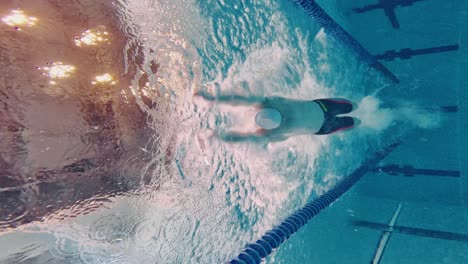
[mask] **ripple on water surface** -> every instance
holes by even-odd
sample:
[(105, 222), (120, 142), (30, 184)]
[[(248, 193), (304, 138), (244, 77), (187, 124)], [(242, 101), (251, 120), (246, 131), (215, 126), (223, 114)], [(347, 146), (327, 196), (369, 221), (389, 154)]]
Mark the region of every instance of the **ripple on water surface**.
[[(25, 4), (0, 3), (0, 15), (4, 18), (0, 35), (0, 75), (5, 84), (0, 93), (2, 123), (0, 133), (6, 140), (0, 141), (0, 167), (3, 173), (0, 179), (0, 230), (19, 237), (21, 231), (40, 236), (38, 249), (19, 248), (0, 235), (0, 244), (12, 252), (40, 261), (44, 256), (72, 263), (216, 263), (228, 259), (247, 243), (252, 241), (304, 203), (309, 197), (326, 188), (337, 178), (332, 175), (325, 179), (314, 177), (320, 152), (329, 151), (328, 138), (299, 137), (277, 144), (243, 142), (232, 144), (219, 140), (213, 131), (229, 130), (234, 124), (251, 122), (247, 115), (238, 109), (196, 101), (191, 95), (201, 89), (215, 93), (237, 93), (248, 96), (280, 95), (295, 98), (313, 98), (332, 95), (334, 87), (326, 87), (319, 82), (333, 66), (328, 64), (326, 35), (322, 32), (315, 47), (309, 43), (315, 36), (317, 29), (306, 30), (308, 22), (296, 21), (282, 11), (280, 6), (270, 1), (115, 1), (80, 0), (72, 2), (40, 0)], [(308, 57), (313, 47), (320, 58)], [(42, 254), (31, 254), (40, 250)]]

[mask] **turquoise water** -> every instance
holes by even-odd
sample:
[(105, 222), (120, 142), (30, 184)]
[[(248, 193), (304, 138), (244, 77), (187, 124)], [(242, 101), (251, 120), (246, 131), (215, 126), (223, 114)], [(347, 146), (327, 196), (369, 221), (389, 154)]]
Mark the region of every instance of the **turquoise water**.
[[(142, 150), (151, 157), (141, 169), (141, 175), (150, 174), (149, 181), (137, 175), (138, 187), (124, 194), (108, 197), (100, 209), (65, 220), (55, 215), (42, 222), (33, 222), (4, 235), (1, 243), (10, 253), (1, 257), (7, 262), (17, 254), (37, 262), (47, 259), (54, 263), (221, 263), (237, 256), (245, 245), (257, 239), (307, 202), (324, 193), (360, 165), (368, 154), (397, 138), (408, 138), (408, 145), (389, 158), (389, 162), (408, 162), (413, 165), (462, 169), (456, 146), (461, 136), (454, 130), (441, 137), (441, 127), (464, 123), (444, 114), (424, 111), (426, 105), (460, 104), (463, 61), (453, 54), (384, 63), (401, 79), (401, 85), (392, 84), (376, 70), (361, 62), (353, 52), (325, 32), (314, 20), (288, 1), (257, 0), (253, 1), (203, 0), (143, 1), (117, 1), (123, 23), (121, 30), (130, 36), (125, 46), (126, 68), (132, 68), (132, 54), (142, 53), (141, 66), (129, 84), (140, 108), (148, 114), (148, 122), (156, 131), (154, 137)], [(455, 184), (434, 181), (385, 178), (377, 173), (370, 173), (359, 186), (316, 218), (267, 258), (266, 263), (370, 263), (382, 232), (351, 226), (350, 219), (363, 219), (388, 223), (399, 201), (405, 202), (400, 220), (410, 225), (463, 233), (467, 223), (463, 179)], [(297, 136), (276, 144), (265, 141), (229, 143), (212, 136), (214, 131), (223, 131), (250, 119), (241, 109), (198, 101), (192, 95), (200, 90), (220, 95), (233, 93), (245, 96), (281, 96), (300, 99), (344, 97), (360, 104), (355, 116), (363, 120), (361, 126), (350, 131), (329, 136)], [(373, 54), (383, 53), (386, 49), (463, 43), (466, 38), (461, 29), (467, 15), (462, 3), (421, 3), (422, 12), (416, 14), (401, 8), (401, 32), (391, 29), (381, 14), (376, 12), (360, 16), (351, 14), (350, 8), (368, 3), (364, 1), (319, 1), (320, 5)], [(382, 263), (463, 263), (467, 258), (464, 243), (419, 240), (399, 234), (393, 236)], [(162, 95), (157, 107), (149, 107), (144, 98)], [(144, 74), (149, 74), (143, 89), (136, 89)], [(442, 22), (429, 20), (428, 13), (437, 13)], [(456, 193), (451, 195), (436, 188), (445, 185)], [(440, 161), (428, 149), (444, 154), (447, 158)], [(458, 9), (456, 22), (448, 20), (450, 12)], [(159, 66), (156, 75), (150, 67), (155, 60)], [(426, 210), (447, 212), (436, 217)], [(434, 247), (431, 256), (420, 251)], [(441, 88), (450, 87), (452, 93), (441, 93)], [(75, 207), (93, 204), (92, 198)], [(438, 220), (424, 222), (424, 216)], [(442, 219), (450, 213), (452, 221)], [(26, 246), (16, 246), (29, 240)], [(402, 250), (397, 244), (406, 245)], [(141, 47), (137, 52), (134, 45)]]

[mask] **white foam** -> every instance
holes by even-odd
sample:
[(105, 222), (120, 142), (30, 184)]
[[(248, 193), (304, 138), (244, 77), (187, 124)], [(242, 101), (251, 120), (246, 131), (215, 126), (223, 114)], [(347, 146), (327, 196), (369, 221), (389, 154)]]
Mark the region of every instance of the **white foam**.
[[(314, 176), (316, 161), (322, 148), (328, 144), (327, 137), (300, 136), (272, 144), (252, 144), (245, 142), (230, 144), (219, 140), (208, 130), (220, 125), (229, 126), (232, 121), (248, 126), (250, 116), (241, 109), (223, 109), (232, 114), (230, 118), (206, 102), (196, 112), (194, 106), (178, 100), (173, 107), (169, 118), (159, 117), (160, 113), (154, 113), (156, 127), (160, 127), (159, 146), (152, 162), (157, 163), (165, 154), (165, 150), (174, 145), (178, 165), (183, 172), (183, 180), (174, 164), (168, 165), (162, 162), (160, 171), (155, 172), (155, 179), (160, 185), (142, 186), (138, 196), (121, 196), (114, 199), (108, 204), (108, 209), (102, 208), (88, 215), (47, 227), (59, 238), (72, 235), (72, 240), (79, 241), (81, 254), (85, 253), (96, 254), (101, 262), (110, 262), (118, 254), (119, 263), (159, 261), (163, 260), (188, 262), (191, 258), (203, 256), (214, 259), (213, 263), (222, 258), (221, 254), (234, 250), (252, 240), (250, 236), (263, 233), (304, 202), (316, 187)], [(254, 47), (246, 60), (234, 63), (225, 78), (220, 77), (211, 83), (222, 93), (230, 92), (247, 96), (251, 95), (268, 96), (274, 95), (305, 99), (313, 99), (327, 96), (330, 90), (317, 83), (307, 58), (304, 54), (308, 54), (304, 38), (300, 37), (300, 49), (299, 53), (279, 40), (268, 46)], [(97, 240), (89, 237), (89, 229), (102, 218), (116, 220), (116, 226), (136, 230), (134, 234), (129, 232), (119, 241)], [(163, 84), (179, 96), (193, 83), (184, 74), (182, 78), (166, 78)], [(160, 73), (166, 71), (169, 77), (174, 77), (189, 58), (177, 56), (177, 61), (168, 60)], [(235, 209), (251, 224), (247, 233), (241, 232)], [(298, 85), (285, 82), (291, 71), (299, 73), (301, 81)], [(109, 224), (106, 235), (120, 230)], [(71, 225), (78, 225), (79, 229), (72, 229)]]
[(328, 54), (326, 51), (328, 44), (327, 36), (324, 30), (324, 28), (321, 28), (319, 32), (316, 35), (314, 39), (323, 49), (321, 49), (323, 50), (318, 52), (317, 64), (319, 65), (319, 68), (322, 73), (329, 73), (330, 71), (330, 64), (327, 62), (329, 61)]
[(314, 39), (314, 40), (319, 42), (322, 46), (326, 47), (327, 45), (327, 36), (325, 32), (324, 28), (321, 28), (317, 34), (316, 35)]
[(222, 79), (219, 78), (213, 81), (219, 84), (223, 93), (230, 93), (256, 95), (262, 95), (266, 93), (270, 93), (277, 92), (278, 84), (282, 82), (284, 73), (283, 69), (290, 58), (290, 52), (287, 48), (282, 48), (277, 41), (270, 46), (260, 48), (255, 50), (248, 56), (244, 62), (239, 61), (232, 66), (229, 70), (226, 78)]
[[(250, 183), (243, 187), (247, 192), (240, 207), (243, 211), (248, 212), (253, 208), (263, 208), (265, 214), (253, 228), (268, 228), (286, 212), (279, 210), (288, 204), (301, 204), (309, 195), (314, 187), (314, 181), (313, 177), (315, 170), (314, 164), (322, 148), (329, 140), (325, 137), (315, 137), (310, 136), (292, 137), (285, 141), (276, 143), (270, 143), (263, 141), (258, 144), (252, 144), (248, 142), (237, 142), (233, 144), (219, 141), (215, 137), (208, 146), (212, 150), (205, 150), (205, 155), (215, 162), (220, 159), (224, 160), (229, 157), (232, 161), (229, 166), (240, 166), (238, 181), (245, 181)], [(295, 52), (279, 40), (269, 46), (256, 48), (245, 60), (233, 64), (225, 78), (219, 77), (208, 85), (211, 92), (223, 94), (233, 94), (247, 96), (281, 96), (300, 99), (314, 99), (327, 96), (328, 89), (318, 84), (310, 67), (307, 56), (300, 56), (308, 53), (305, 42), (300, 43), (301, 52)], [(237, 130), (249, 131), (255, 128), (253, 111), (247, 107), (235, 107), (224, 104), (213, 109), (224, 113), (218, 113), (218, 117), (224, 117), (227, 112), (230, 120), (220, 126), (234, 126)], [(302, 76), (299, 84), (284, 83), (290, 73), (285, 67), (292, 68)], [(305, 196), (299, 197), (295, 191), (302, 187), (301, 193)], [(191, 156), (194, 152), (188, 151), (186, 157)], [(249, 189), (254, 187), (255, 191)]]
[(408, 124), (412, 126), (427, 129), (438, 127), (441, 122), (441, 113), (429, 112), (416, 104), (415, 103), (405, 102), (396, 107), (390, 108), (385, 108), (381, 106), (381, 101), (377, 98), (373, 96), (365, 96), (359, 103), (359, 108), (351, 115), (358, 118), (362, 121), (361, 127), (370, 129), (374, 131), (382, 131), (393, 125), (400, 123)]

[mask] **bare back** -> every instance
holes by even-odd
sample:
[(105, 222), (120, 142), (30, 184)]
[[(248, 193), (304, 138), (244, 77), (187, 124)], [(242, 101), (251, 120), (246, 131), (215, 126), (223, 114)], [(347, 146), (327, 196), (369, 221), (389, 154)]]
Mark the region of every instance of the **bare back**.
[(267, 134), (306, 134), (318, 132), (322, 126), (325, 118), (323, 111), (317, 103), (313, 101), (297, 100), (288, 99), (276, 97), (271, 97), (266, 99), (262, 102), (261, 106), (265, 108), (272, 108), (278, 110), (282, 116), (282, 121), (279, 128), (267, 131)]

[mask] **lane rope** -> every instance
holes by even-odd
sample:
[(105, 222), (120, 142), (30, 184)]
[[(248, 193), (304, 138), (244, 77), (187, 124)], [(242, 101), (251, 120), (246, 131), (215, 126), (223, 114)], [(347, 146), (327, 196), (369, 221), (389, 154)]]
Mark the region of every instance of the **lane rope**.
[(368, 172), (373, 170), (378, 163), (382, 160), (400, 145), (401, 141), (397, 141), (382, 150), (374, 153), (358, 168), (338, 184), (327, 192), (316, 199), (308, 203), (302, 208), (287, 218), (280, 224), (266, 233), (259, 239), (255, 242), (247, 245), (241, 253), (234, 259), (228, 262), (232, 264), (259, 264), (263, 259), (269, 255), (277, 248), (307, 223), (322, 210), (326, 208), (345, 193), (364, 175)]

